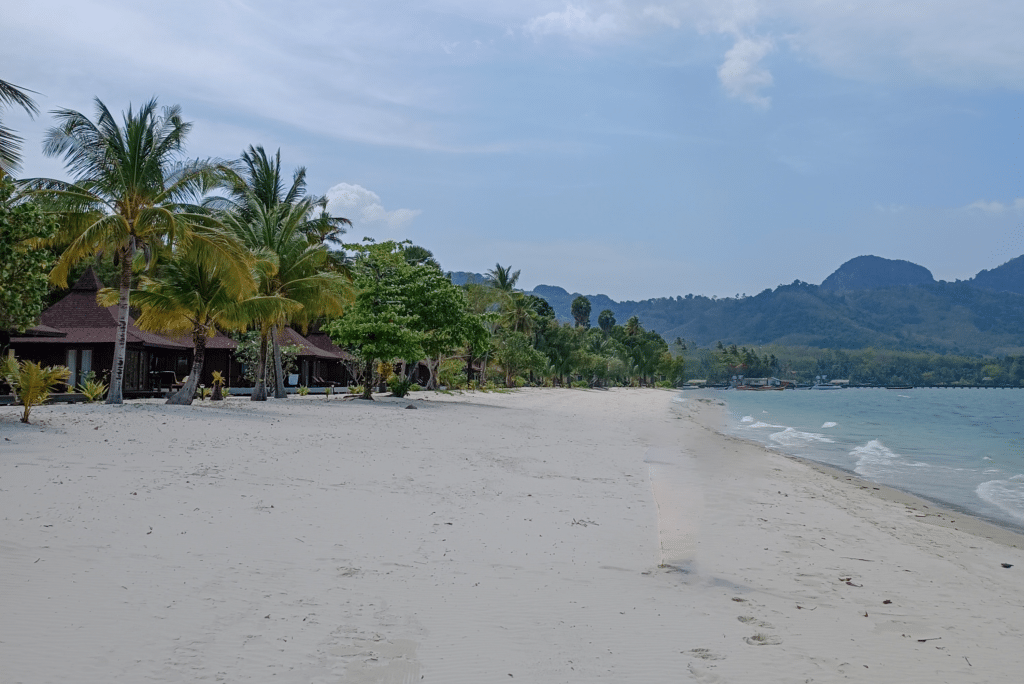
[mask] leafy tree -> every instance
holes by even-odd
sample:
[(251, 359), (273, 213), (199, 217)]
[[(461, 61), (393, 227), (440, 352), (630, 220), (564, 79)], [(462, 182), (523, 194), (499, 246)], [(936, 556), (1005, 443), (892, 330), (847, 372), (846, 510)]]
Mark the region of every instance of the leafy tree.
[(506, 387), (515, 387), (515, 378), (525, 373), (539, 369), (546, 360), (543, 354), (534, 349), (528, 336), (522, 332), (512, 331), (506, 331), (500, 338), (495, 351), (495, 358), (504, 371)]
[(189, 248), (202, 257), (246, 263), (235, 244), (194, 201), (209, 182), (214, 168), (208, 163), (182, 161), (183, 144), (192, 124), (183, 121), (179, 106), (166, 107), (158, 113), (156, 99), (149, 101), (136, 111), (129, 107), (120, 126), (107, 107), (96, 99), (96, 123), (77, 111), (62, 108), (54, 113), (59, 125), (50, 129), (45, 137), (44, 154), (63, 157), (73, 182), (36, 178), (24, 182), (30, 191), (46, 201), (57, 214), (69, 243), (51, 273), (51, 281), (66, 288), (68, 271), (76, 263), (97, 254), (112, 254), (120, 267), (117, 334), (107, 404), (123, 404), (123, 385), (131, 282), (136, 254), (144, 255), (147, 264), (152, 264), (160, 253), (175, 247)]
[(14, 183), (8, 177), (0, 177), (0, 335), (9, 330), (22, 331), (36, 323), (40, 314), (44, 308), (48, 291), (47, 274), (52, 264), (50, 254), (45, 250), (31, 246), (33, 241), (52, 237), (57, 225), (53, 219), (42, 212), (35, 203), (16, 200)]
[(587, 298), (581, 295), (574, 299), (571, 306), (572, 315), (577, 327), (590, 328), (591, 303)]
[(363, 399), (371, 399), (371, 380), (375, 362), (414, 361), (437, 357), (471, 340), (478, 343), (486, 334), (479, 317), (468, 312), (464, 290), (452, 284), (436, 267), (409, 263), (405, 258), (402, 244), (389, 241), (378, 244), (345, 245), (358, 253), (351, 267), (357, 296), (341, 317), (329, 321), (326, 327), (335, 343), (353, 349), (363, 362), (365, 376)]
[(599, 314), (598, 321), (598, 325), (606, 337), (610, 335), (612, 328), (616, 325), (616, 320), (613, 312), (609, 309), (605, 309)]
[[(0, 116), (0, 178), (12, 173), (20, 168), (21, 159), (20, 154), (20, 146), (22, 139), (4, 124)], [(14, 105), (20, 106), (31, 117), (39, 113), (37, 106), (31, 97), (27, 95), (27, 91), (0, 79), (0, 113), (4, 108)]]

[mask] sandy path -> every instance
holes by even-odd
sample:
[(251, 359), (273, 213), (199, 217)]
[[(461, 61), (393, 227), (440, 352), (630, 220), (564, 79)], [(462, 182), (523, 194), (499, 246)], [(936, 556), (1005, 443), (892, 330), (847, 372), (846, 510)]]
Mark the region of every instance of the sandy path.
[[(768, 681), (1003, 682), (1024, 664), (1024, 613), (1019, 593), (1024, 552), (986, 539), (935, 526), (904, 505), (893, 504), (832, 476), (712, 431), (714, 408), (693, 400), (674, 407), (665, 391), (530, 391), (363, 403), (307, 397), (256, 405), (241, 399), (183, 409), (146, 401), (119, 407), (77, 405), (36, 409), (39, 426), (21, 426), (9, 408), (0, 419), (0, 682), (326, 682), (387, 683)], [(659, 567), (663, 557), (686, 569)]]

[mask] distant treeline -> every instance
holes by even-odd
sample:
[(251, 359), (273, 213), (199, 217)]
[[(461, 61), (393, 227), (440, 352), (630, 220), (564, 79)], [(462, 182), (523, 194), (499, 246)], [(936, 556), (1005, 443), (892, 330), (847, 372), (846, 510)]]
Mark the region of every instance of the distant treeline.
[(803, 384), (812, 383), (817, 376), (847, 380), (852, 384), (873, 385), (956, 386), (961, 385), (1024, 386), (1024, 356), (1009, 355), (997, 358), (984, 358), (923, 352), (876, 349), (841, 350), (771, 346), (751, 348), (720, 344), (708, 349), (678, 338), (672, 348), (685, 358), (688, 378), (705, 379), (712, 383), (724, 383), (736, 374), (747, 378), (774, 377)]

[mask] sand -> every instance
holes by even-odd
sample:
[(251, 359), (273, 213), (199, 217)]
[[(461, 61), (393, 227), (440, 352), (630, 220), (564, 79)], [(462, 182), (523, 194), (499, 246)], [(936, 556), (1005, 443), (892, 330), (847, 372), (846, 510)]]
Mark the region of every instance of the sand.
[(616, 682), (1015, 682), (1024, 663), (1024, 551), (1021, 537), (908, 497), (718, 434), (721, 409), (714, 400), (673, 403), (671, 393), (653, 390), (537, 390), (510, 393), (434, 394), (366, 402), (303, 396), (258, 405), (242, 399), (172, 408), (156, 401), (36, 408), (31, 427), (19, 424), (15, 407), (0, 407), (0, 682), (249, 682), (357, 683)]

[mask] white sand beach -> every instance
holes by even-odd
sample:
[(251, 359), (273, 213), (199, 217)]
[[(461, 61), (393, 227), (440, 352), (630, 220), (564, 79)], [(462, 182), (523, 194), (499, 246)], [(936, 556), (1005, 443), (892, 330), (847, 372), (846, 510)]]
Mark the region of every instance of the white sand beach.
[(17, 407), (0, 408), (0, 680), (3, 684), (146, 682), (442, 683), (533, 682), (1016, 682), (1024, 663), (1024, 538), (918, 500), (717, 433), (722, 410), (713, 400), (673, 403), (670, 391), (626, 389), (603, 391), (534, 389), (510, 393), (416, 394), (410, 399), (367, 402), (308, 396), (256, 404), (240, 398), (173, 408), (158, 401), (37, 407), (30, 425), (19, 424)]

